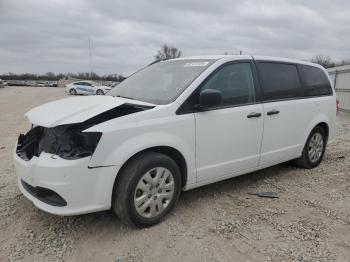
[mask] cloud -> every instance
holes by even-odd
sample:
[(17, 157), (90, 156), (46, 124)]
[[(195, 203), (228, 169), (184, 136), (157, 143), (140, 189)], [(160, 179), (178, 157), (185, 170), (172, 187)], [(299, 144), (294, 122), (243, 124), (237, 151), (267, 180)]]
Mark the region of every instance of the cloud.
[(189, 1), (139, 0), (130, 1), (56, 0), (51, 1), (37, 0), (0, 0), (0, 72), (74, 72), (89, 71), (89, 38), (91, 43), (92, 59), (92, 70), (100, 74), (115, 73), (129, 74), (152, 61), (156, 52), (164, 42), (179, 47), (184, 55), (219, 54), (226, 52), (237, 53), (241, 50), (246, 54), (253, 54), (291, 57), (299, 59), (308, 59), (317, 54), (326, 54), (337, 60), (350, 58), (348, 26), (350, 19), (347, 13), (350, 7), (350, 1), (338, 1), (314, 0), (310, 1), (296, 0), (280, 0), (245, 1), (223, 0), (212, 1), (196, 0)]

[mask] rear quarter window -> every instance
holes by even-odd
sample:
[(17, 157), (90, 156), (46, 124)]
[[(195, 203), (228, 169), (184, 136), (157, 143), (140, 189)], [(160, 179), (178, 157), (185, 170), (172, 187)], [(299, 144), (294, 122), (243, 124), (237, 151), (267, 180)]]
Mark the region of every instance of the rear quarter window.
[(331, 85), (327, 76), (322, 69), (321, 69), (317, 67), (306, 65), (302, 65), (300, 66), (305, 86), (305, 96), (313, 96), (332, 95), (333, 91), (332, 90)]
[(263, 89), (262, 95), (264, 101), (269, 101), (289, 99), (300, 97), (302, 96), (302, 90), (298, 70), (296, 64), (291, 64), (271, 62), (257, 62), (260, 79), (262, 82)]

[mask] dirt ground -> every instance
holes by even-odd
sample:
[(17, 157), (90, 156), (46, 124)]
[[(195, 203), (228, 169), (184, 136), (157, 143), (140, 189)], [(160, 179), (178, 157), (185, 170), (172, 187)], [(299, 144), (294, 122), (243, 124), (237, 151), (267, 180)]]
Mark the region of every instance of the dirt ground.
[[(299, 169), (289, 164), (284, 164), (186, 192), (181, 195), (178, 205), (170, 215), (160, 224), (148, 229), (131, 229), (124, 226), (109, 211), (73, 217), (62, 217), (51, 215), (37, 209), (22, 195), (17, 187), (11, 153), (15, 142), (19, 133), (28, 130), (29, 124), (24, 117), (24, 113), (33, 107), (55, 99), (66, 97), (63, 89), (55, 88), (9, 87), (0, 90), (0, 261), (245, 261), (350, 261), (350, 115), (341, 114), (338, 118), (338, 135), (335, 142), (328, 146), (324, 160), (320, 166), (312, 170)], [(270, 191), (279, 193), (280, 199), (260, 198), (246, 193)]]

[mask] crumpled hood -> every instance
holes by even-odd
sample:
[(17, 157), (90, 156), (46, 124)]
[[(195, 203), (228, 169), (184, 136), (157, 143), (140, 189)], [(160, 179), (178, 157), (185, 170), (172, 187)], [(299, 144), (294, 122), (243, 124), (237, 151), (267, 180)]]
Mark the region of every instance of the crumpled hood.
[(108, 96), (91, 96), (87, 97), (72, 97), (50, 102), (34, 108), (25, 114), (26, 116), (32, 124), (50, 128), (60, 125), (79, 123), (83, 122), (95, 116), (113, 108), (120, 106), (127, 103), (140, 105), (143, 106), (154, 106), (154, 104), (139, 101), (116, 97)]

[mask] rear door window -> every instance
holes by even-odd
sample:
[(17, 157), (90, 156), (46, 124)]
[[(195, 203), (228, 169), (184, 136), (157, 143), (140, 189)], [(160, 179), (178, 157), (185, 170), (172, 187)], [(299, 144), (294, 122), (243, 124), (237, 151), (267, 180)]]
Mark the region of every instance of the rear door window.
[(332, 88), (328, 78), (326, 74), (320, 68), (312, 66), (306, 65), (300, 65), (301, 70), (305, 84), (305, 90), (304, 92), (305, 96), (313, 96), (332, 95)]
[(260, 78), (263, 86), (262, 95), (264, 101), (270, 101), (297, 98), (302, 96), (302, 90), (298, 70), (296, 64), (292, 64), (269, 62), (258, 62), (257, 64)]

